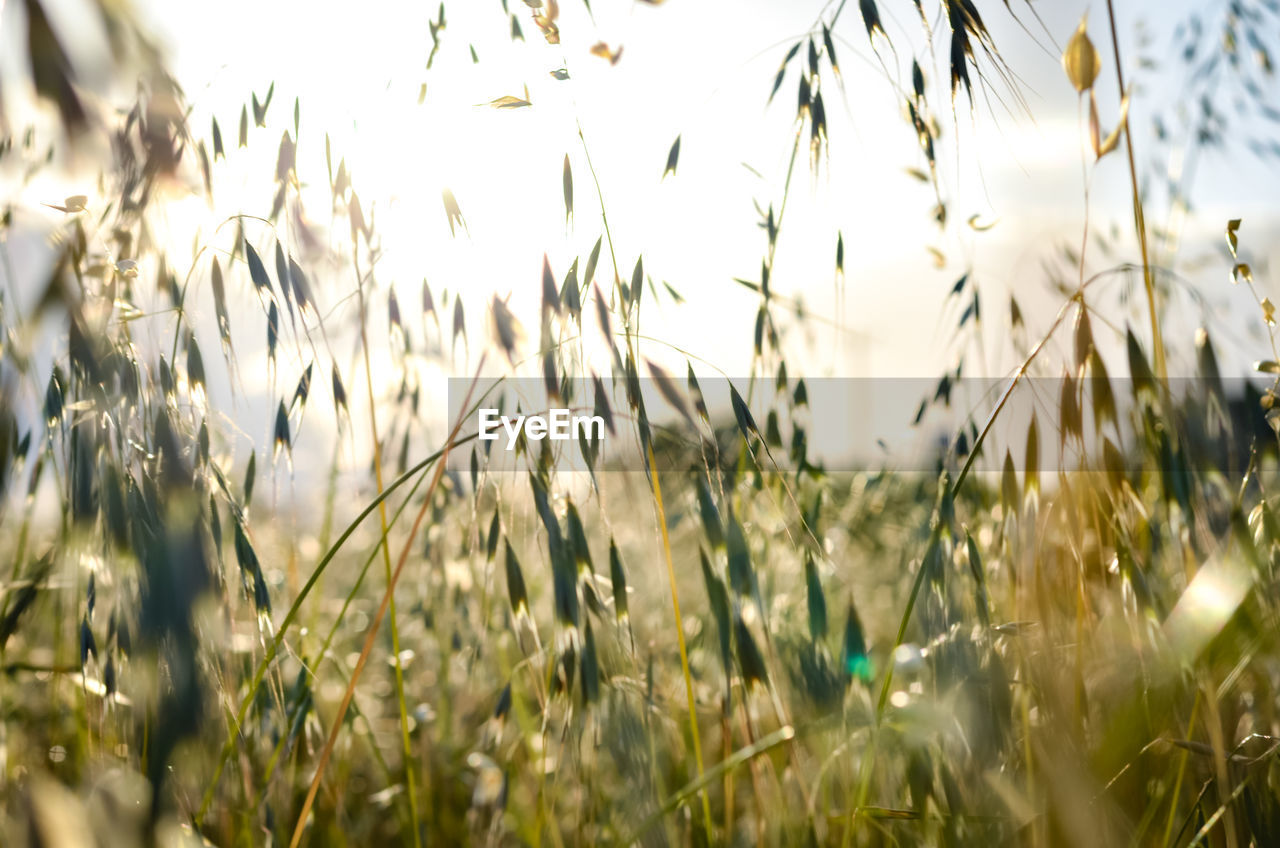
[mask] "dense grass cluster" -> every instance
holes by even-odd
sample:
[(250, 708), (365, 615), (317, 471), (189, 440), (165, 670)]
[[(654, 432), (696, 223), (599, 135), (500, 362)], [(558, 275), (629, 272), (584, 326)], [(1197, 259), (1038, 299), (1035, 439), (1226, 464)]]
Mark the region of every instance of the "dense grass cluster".
[[(1021, 348), (1004, 395), (945, 437), (930, 471), (829, 472), (807, 457), (808, 386), (784, 340), (805, 312), (770, 287), (795, 160), (817, 169), (831, 155), (823, 88), (843, 87), (833, 34), (843, 3), (786, 51), (769, 99), (790, 79), (798, 88), (794, 147), (777, 203), (761, 207), (761, 277), (736, 282), (760, 303), (750, 338), (754, 362), (723, 419), (706, 410), (695, 361), (679, 378), (656, 362), (639, 315), (654, 300), (678, 309), (679, 294), (615, 252), (609, 226), (560, 278), (544, 263), (538, 316), (515, 316), (505, 302), (423, 288), (412, 307), (375, 276), (382, 242), (340, 154), (326, 146), (329, 226), (308, 223), (297, 161), (300, 109), (272, 124), (274, 85), (240, 114), (239, 148), (263, 126), (282, 133), (265, 209), (224, 219), (183, 259), (166, 254), (151, 230), (177, 180), (212, 189), (231, 147), (215, 119), (207, 136), (190, 125), (182, 90), (154, 68), (128, 111), (106, 123), (99, 197), (67, 197), (47, 238), (50, 266), (15, 267), (5, 243), (0, 308), (0, 811), (7, 845), (414, 844), (1280, 845), (1280, 583), (1275, 388), (1223, 379), (1211, 337), (1161, 338), (1160, 276), (1140, 235), (1142, 261), (1078, 279), (1036, 337), (1016, 300), (999, 316)], [(542, 380), (550, 397), (589, 383), (615, 437), (637, 445), (644, 468), (624, 471), (588, 446), (583, 472), (560, 472), (551, 449), (525, 448), (522, 474), (492, 473), (462, 421), (431, 422), (427, 363), (460, 377), (514, 375)], [(1007, 72), (973, 3), (943, 1), (953, 98)], [(934, 152), (940, 130), (918, 62), (902, 105), (947, 223)], [(241, 439), (220, 409), (240, 397), (241, 371), (263, 365), (272, 390), (262, 439)], [(1067, 48), (1067, 76), (1091, 102), (1099, 60), (1083, 26)], [(1127, 279), (1144, 283), (1143, 327), (1116, 325), (1099, 309)], [(1046, 376), (1057, 390), (1005, 443), (1011, 398)], [(0, 144), (0, 164), (33, 174), (48, 166), (36, 132)], [(952, 290), (962, 332), (978, 332), (982, 294), (966, 274)], [(1239, 221), (1229, 222), (1223, 271), (1253, 290)], [(922, 429), (963, 377), (957, 364), (920, 406)], [(886, 55), (891, 48), (875, 3), (861, 2), (862, 30)], [(1166, 358), (1196, 362), (1190, 392), (1171, 389)], [(555, 4), (535, 5), (534, 27), (558, 42)], [(1094, 157), (1118, 151), (1120, 134), (1099, 133), (1094, 105)], [(697, 437), (680, 440), (652, 422), (680, 417)], [(446, 190), (442, 208), (464, 238), (459, 200)], [(777, 402), (761, 417), (749, 401), (767, 383)], [(564, 217), (574, 212), (573, 170), (564, 158)], [(298, 469), (322, 485), (283, 498)], [(655, 384), (664, 409), (648, 409), (640, 381)], [(1271, 330), (1274, 308), (1257, 290), (1261, 326)], [(88, 131), (62, 99), (68, 133)], [(1261, 374), (1280, 375), (1274, 342)], [(679, 137), (662, 176), (679, 172)], [(395, 377), (373, 373), (385, 352)], [(843, 287), (844, 236), (834, 270)]]

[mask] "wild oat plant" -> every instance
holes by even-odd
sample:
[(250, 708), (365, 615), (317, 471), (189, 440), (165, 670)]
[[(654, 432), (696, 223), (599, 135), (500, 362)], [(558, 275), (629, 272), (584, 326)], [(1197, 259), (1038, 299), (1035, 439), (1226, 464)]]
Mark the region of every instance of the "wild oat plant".
[[(959, 276), (943, 307), (957, 326), (956, 360), (903, 428), (927, 429), (936, 409), (956, 409), (965, 356), (986, 325), (1012, 339), (1020, 361), (916, 468), (829, 469), (808, 454), (802, 333), (812, 320), (776, 258), (788, 202), (842, 154), (833, 103), (849, 101), (841, 60), (878, 67), (904, 112), (918, 179), (934, 187), (933, 227), (949, 233), (943, 132), (990, 111), (1025, 106), (1017, 69), (1006, 64), (974, 0), (940, 0), (881, 10), (873, 0), (829, 5), (779, 48), (777, 78), (759, 100), (796, 106), (761, 125), (794, 140), (788, 165), (760, 204), (760, 276), (707, 284), (758, 302), (750, 360), (723, 414), (707, 408), (701, 383), (727, 375), (640, 328), (641, 311), (680, 309), (681, 293), (614, 248), (609, 195), (596, 180), (588, 134), (563, 158), (563, 195), (547, 202), (592, 249), (543, 263), (539, 314), (524, 314), (484, 289), (422, 285), (420, 303), (402, 302), (377, 272), (385, 245), (342, 154), (324, 139), (327, 174), (299, 172), (303, 103), (269, 85), (223, 125), (202, 123), (137, 21), (113, 4), (85, 4), (104, 21), (111, 90), (86, 95), (72, 42), (40, 0), (27, 0), (7, 36), (28, 48), (21, 78), (45, 109), (28, 130), (13, 103), (4, 115), (5, 234), (33, 218), (29, 181), (64, 167), (70, 148), (97, 173), (92, 193), (47, 201), (41, 253), (5, 238), (0, 299), (0, 819), (9, 845), (407, 844), (1280, 845), (1279, 572), (1274, 309), (1249, 259), (1249, 228), (1230, 220), (1214, 273), (1254, 292), (1264, 340), (1254, 382), (1220, 374), (1210, 327), (1190, 335), (1173, 314), (1186, 283), (1172, 270), (1191, 182), (1170, 184), (1170, 220), (1153, 222), (1143, 136), (1131, 127), (1119, 48), (1110, 0), (1073, 33), (1051, 31), (1032, 5), (982, 3), (1037, 44), (1055, 44), (1079, 98), (1086, 174), (1103, 158), (1125, 159), (1133, 229), (1045, 257), (1056, 315), (1018, 303), (988, 306), (974, 275)], [(1206, 108), (1162, 124), (1158, 154), (1184, 141), (1197, 157), (1228, 144), (1221, 89), (1244, 91), (1234, 131), (1267, 156), (1275, 3), (1239, 0), (1189, 19), (1172, 54)], [(473, 376), (540, 380), (553, 398), (585, 380), (611, 434), (639, 448), (628, 469), (589, 443), (579, 456), (522, 443), (517, 474), (490, 472), (490, 453), (466, 426), (483, 404)], [(158, 224), (188, 194), (212, 196), (238, 153), (279, 133), (274, 171), (251, 175), (264, 203), (184, 234), (192, 250), (179, 256)], [(555, 50), (570, 23), (553, 0), (501, 3), (513, 38)], [(844, 274), (857, 239), (840, 231), (832, 246), (839, 298), (858, 301)], [(1047, 377), (1056, 390), (1015, 426), (1013, 398)], [(444, 400), (426, 368), (457, 378), (462, 413), (440, 422)], [(445, 190), (441, 209), (456, 240), (470, 237), (462, 199)], [(428, 68), (454, 35), (442, 7), (431, 17)], [(1169, 361), (1194, 362), (1193, 392), (1176, 392)], [(1124, 94), (1120, 116), (1100, 118), (1095, 89)], [(328, 186), (329, 215), (302, 206), (305, 186)], [(652, 179), (680, 180), (681, 136)], [(575, 207), (599, 206), (601, 230), (579, 233)], [(599, 42), (581, 62), (627, 62), (622, 50)], [(480, 107), (536, 110), (526, 90)], [(271, 386), (265, 404), (244, 386)]]

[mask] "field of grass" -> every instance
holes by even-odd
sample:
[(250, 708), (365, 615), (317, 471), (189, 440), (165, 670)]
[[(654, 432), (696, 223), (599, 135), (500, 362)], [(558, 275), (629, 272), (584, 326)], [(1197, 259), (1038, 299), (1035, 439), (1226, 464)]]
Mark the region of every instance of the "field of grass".
[[(903, 76), (897, 93), (941, 232), (947, 224), (942, 130), (1019, 87), (973, 2), (949, 0), (894, 11), (928, 33), (948, 75), (929, 82), (883, 3), (827, 4), (800, 40), (782, 43), (771, 100), (796, 101), (793, 124), (776, 126), (792, 153), (785, 173), (765, 176), (755, 279), (707, 281), (755, 304), (755, 323), (733, 337), (752, 349), (750, 374), (684, 355), (653, 313), (681, 309), (681, 294), (615, 248), (609, 205), (581, 126), (548, 216), (598, 211), (601, 231), (576, 233), (590, 248), (544, 261), (536, 309), (524, 315), (486, 287), (423, 285), (412, 301), (378, 277), (387, 209), (364, 209), (340, 151), (300, 122), (307, 105), (272, 87), (247, 96), (237, 127), (190, 122), (192, 108), (133, 19), (106, 3), (124, 108), (102, 111), (70, 81), (71, 54), (36, 0), (22, 15), (33, 95), (45, 108), (29, 131), (1, 110), (4, 233), (0, 237), (0, 843), (31, 846), (252, 845), (1280, 845), (1280, 421), (1280, 356), (1256, 228), (1223, 219), (1209, 277), (1251, 293), (1249, 312), (1203, 322), (1178, 311), (1177, 221), (1146, 222), (1144, 166), (1122, 116), (1099, 116), (1094, 86), (1119, 91), (1109, 2), (1076, 32), (1042, 32), (1033, 5), (981, 3), (984, 15), (1010, 15), (1060, 49), (1065, 80), (1079, 95), (1086, 184), (1099, 160), (1123, 160), (1132, 252), (1112, 257), (1086, 219), (1051, 267), (1051, 309), (994, 301), (965, 273), (943, 297), (957, 337), (980, 340), (983, 325), (1011, 339), (1019, 360), (974, 410), (961, 404), (962, 359), (932, 384), (907, 432), (954, 419), (930, 453), (835, 468), (808, 453), (812, 355), (796, 340), (812, 320), (775, 264), (789, 200), (843, 154), (826, 117), (842, 94), (846, 39)], [(474, 435), (481, 379), (530, 385), (606, 416), (628, 456), (530, 441), (504, 472)], [(1273, 86), (1267, 49), (1280, 17), (1273, 3), (1241, 3), (1186, 30), (1187, 59), (1248, 76), (1238, 41)], [(182, 234), (191, 250), (175, 254), (155, 232), (186, 198), (211, 196), (260, 130), (280, 142), (254, 190), (266, 202)], [(96, 177), (96, 192), (37, 205), (26, 188), (64, 165), (62, 147), (77, 144)], [(510, 3), (512, 36), (560, 44), (556, 4)], [(1223, 371), (1216, 337), (1259, 342), (1253, 374)], [(854, 259), (843, 232), (824, 268), (851, 302)], [(469, 238), (462, 199), (445, 189), (440, 210), (457, 239)], [(299, 145), (324, 149), (327, 172), (303, 173)], [(425, 47), (457, 37), (440, 9)], [(682, 138), (674, 139), (661, 176), (679, 180)], [(480, 108), (530, 109), (527, 89)], [(589, 62), (627, 62), (603, 43)], [(1183, 215), (1193, 206), (1175, 185), (1169, 206)], [(584, 379), (592, 398), (567, 396)]]

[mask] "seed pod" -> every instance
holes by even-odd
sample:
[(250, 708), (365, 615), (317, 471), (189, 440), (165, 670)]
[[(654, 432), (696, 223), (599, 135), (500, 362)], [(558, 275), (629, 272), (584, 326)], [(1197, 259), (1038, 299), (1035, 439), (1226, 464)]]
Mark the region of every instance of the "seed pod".
[(610, 538), (610, 575), (614, 600), (615, 616), (620, 623), (629, 617), (628, 608), (627, 583), (624, 569), (615, 540)]
[(734, 632), (738, 658), (745, 685), (749, 690), (753, 685), (758, 684), (768, 686), (768, 676), (764, 658), (749, 630), (740, 616), (735, 616), (734, 627)]
[(804, 567), (806, 580), (810, 637), (816, 643), (826, 636), (828, 626), (826, 602), (815, 563), (811, 555), (806, 555)]
[(528, 615), (528, 604), (527, 591), (519, 562), (508, 540), (505, 544), (505, 566), (509, 599), (513, 614), (517, 616)]
[(500, 520), (498, 508), (495, 507), (488, 531), (486, 545), (486, 560), (492, 561), (497, 549), (500, 532)]
[(98, 656), (96, 643), (94, 635), (89, 625), (88, 617), (82, 619), (80, 630), (80, 659), (82, 667), (86, 665), (90, 654), (96, 660)]
[(596, 644), (589, 617), (584, 620), (584, 644), (580, 662), (581, 666), (582, 696), (584, 705), (598, 701), (599, 695), (600, 677)]
[(850, 598), (842, 649), (842, 660), (845, 671), (851, 678), (867, 682), (873, 677), (873, 671), (860, 619), (852, 600)]
[(725, 537), (720, 515), (705, 475), (699, 475), (698, 482), (698, 493), (699, 509), (704, 529), (713, 550), (725, 548)]

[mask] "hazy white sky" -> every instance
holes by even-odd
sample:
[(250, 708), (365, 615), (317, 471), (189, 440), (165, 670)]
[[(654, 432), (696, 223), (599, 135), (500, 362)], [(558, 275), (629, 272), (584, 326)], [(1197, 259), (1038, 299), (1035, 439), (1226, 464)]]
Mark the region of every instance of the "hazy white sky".
[[(213, 15), (206, 6), (147, 1), (142, 8), (172, 51), (172, 62), (196, 109), (198, 128), (216, 114), (232, 147), (241, 103), (276, 82), (271, 129), (252, 133), (259, 169), (239, 167), (254, 197), (227, 192), (226, 205), (265, 208), (271, 199), (261, 185), (296, 95), (302, 114), (300, 161), (304, 180), (323, 183), (322, 133), (330, 132), (336, 157), (345, 156), (366, 207), (375, 205), (386, 251), (379, 277), (404, 288), (400, 301), (416, 305), (423, 275), (437, 288), (462, 289), (478, 307), (484, 291), (513, 292), (516, 305), (536, 303), (542, 252), (559, 275), (602, 231), (576, 123), (580, 120), (600, 179), (624, 276), (641, 252), (654, 278), (668, 280), (690, 299), (690, 309), (661, 308), (661, 332), (650, 312), (652, 335), (676, 340), (733, 374), (747, 370), (756, 300), (729, 278), (757, 278), (765, 243), (751, 202), (777, 203), (790, 149), (796, 78), (790, 74), (771, 109), (763, 104), (783, 52), (821, 15), (828, 20), (835, 4), (744, 2), (595, 3), (593, 22), (577, 0), (562, 3), (560, 47), (544, 43), (521, 0), (509, 0), (526, 38), (513, 44), (500, 1), (446, 4), (447, 27), (434, 68), (425, 71), (432, 3), (223, 3)], [(818, 179), (799, 169), (780, 246), (773, 288), (802, 297), (847, 332), (818, 337), (809, 367), (835, 374), (935, 374), (952, 356), (934, 333), (943, 296), (958, 275), (972, 267), (993, 309), (1004, 305), (1003, 287), (1018, 292), (1034, 328), (1048, 322), (1054, 303), (1036, 299), (1044, 287), (1041, 266), (1057, 240), (1078, 244), (1084, 209), (1077, 100), (1060, 67), (1058, 54), (1087, 3), (1035, 3), (1045, 28), (1023, 7), (1019, 24), (998, 4), (988, 4), (987, 24), (1019, 75), (1029, 117), (997, 83), (970, 117), (965, 100), (953, 120), (945, 97), (946, 47), (924, 63), (942, 130), (943, 190), (954, 225), (942, 236), (929, 224), (933, 190), (904, 174), (923, 163), (892, 86), (893, 52), (872, 53), (855, 3), (846, 9), (834, 33), (847, 89), (826, 91), (832, 147)], [(1272, 208), (1268, 183), (1208, 162), (1198, 178), (1205, 199), (1190, 230), (1219, 236), (1227, 216), (1257, 221)], [(1173, 26), (1195, 3), (1118, 4), (1130, 78), (1137, 64), (1135, 35), (1140, 18), (1152, 36), (1150, 54), (1162, 57)], [(1115, 222), (1128, 237), (1128, 187), (1124, 159), (1115, 154), (1101, 164), (1092, 180), (1091, 213), (1095, 225)], [(1103, 7), (1090, 26), (1105, 62), (1099, 85), (1104, 126), (1115, 122), (1116, 95)], [(882, 3), (900, 57), (923, 50), (919, 22)], [(844, 232), (849, 282), (842, 315), (834, 307), (833, 261), (837, 229)], [(470, 238), (450, 238), (439, 195), (446, 185), (456, 194), (468, 221)], [(561, 200), (561, 168), (568, 152), (575, 177), (576, 221), (566, 233)], [(504, 94), (520, 95), (527, 84), (534, 105), (529, 109), (500, 111), (475, 106)], [(683, 135), (677, 178), (659, 181), (668, 146)], [(599, 39), (624, 50), (616, 67), (587, 54)], [(1144, 100), (1134, 108), (1139, 156), (1148, 138)], [(998, 225), (983, 234), (961, 223), (974, 213)], [(1000, 371), (999, 337), (991, 339), (991, 368)], [(927, 245), (941, 249), (947, 266), (937, 270)], [(571, 79), (557, 82), (548, 72), (566, 68)], [(416, 102), (425, 81), (426, 105)]]

